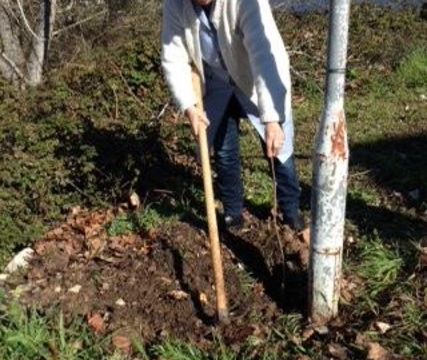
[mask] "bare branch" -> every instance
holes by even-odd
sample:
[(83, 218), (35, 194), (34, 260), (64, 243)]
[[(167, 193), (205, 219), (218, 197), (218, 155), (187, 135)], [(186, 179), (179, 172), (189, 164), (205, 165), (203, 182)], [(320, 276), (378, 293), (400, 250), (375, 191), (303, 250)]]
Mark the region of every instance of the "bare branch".
[(145, 110), (150, 110), (147, 105), (142, 102), (134, 93), (128, 84), (121, 70), (115, 63), (111, 62), (112, 67), (114, 68), (121, 79), (124, 85), (126, 86), (127, 90), (127, 91), (133, 98), (141, 107), (147, 109)]
[(13, 17), (18, 23), (19, 21), (18, 16), (14, 13), (16, 12), (12, 10), (12, 6), (10, 2), (10, 0), (5, 0), (5, 2), (2, 6), (4, 10), (8, 9), (10, 11), (7, 11), (8, 15)]
[(57, 0), (50, 0), (49, 18), (48, 23), (49, 26), (48, 31), (47, 38), (48, 43), (46, 45), (46, 52), (50, 44), (51, 40), (53, 36), (53, 29), (55, 24), (57, 12)]
[(69, 4), (64, 8), (62, 10), (58, 11), (58, 14), (62, 14), (69, 11), (73, 8), (75, 3), (74, 0), (70, 0)]
[(27, 29), (31, 34), (33, 36), (40, 41), (43, 41), (44, 39), (45, 38), (40, 38), (39, 35), (37, 35), (31, 27), (28, 20), (26, 16), (20, 0), (16, 0), (21, 16)]
[(166, 111), (170, 104), (169, 100), (168, 102), (166, 102), (159, 113), (156, 117), (156, 121), (157, 120), (161, 119)]
[(91, 16), (74, 23), (68, 26), (58, 30), (52, 33), (52, 36), (55, 36), (65, 31), (78, 26), (95, 18), (103, 15), (107, 13), (108, 12), (107, 10), (103, 10)]
[(0, 55), (1, 57), (7, 64), (15, 73), (17, 76), (26, 82), (28, 82), (26, 78), (21, 71), (17, 65), (3, 52), (1, 52)]

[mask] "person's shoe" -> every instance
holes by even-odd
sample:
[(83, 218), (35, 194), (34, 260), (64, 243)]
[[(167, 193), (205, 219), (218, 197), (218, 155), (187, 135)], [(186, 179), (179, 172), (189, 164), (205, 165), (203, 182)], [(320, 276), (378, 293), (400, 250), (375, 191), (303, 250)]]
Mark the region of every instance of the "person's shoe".
[(288, 226), (294, 231), (298, 233), (302, 231), (305, 227), (305, 223), (303, 217), (300, 215), (298, 215), (294, 217), (283, 216), (282, 223), (283, 225), (287, 225)]
[(228, 215), (224, 217), (224, 223), (226, 230), (238, 230), (242, 228), (244, 223), (244, 219), (242, 215), (234, 216), (232, 216)]

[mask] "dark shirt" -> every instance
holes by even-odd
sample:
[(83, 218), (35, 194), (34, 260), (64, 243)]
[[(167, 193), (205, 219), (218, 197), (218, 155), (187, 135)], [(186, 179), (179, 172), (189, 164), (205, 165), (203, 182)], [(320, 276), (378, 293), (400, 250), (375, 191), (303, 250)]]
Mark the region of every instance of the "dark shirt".
[(201, 6), (203, 10), (206, 14), (207, 18), (208, 17), (209, 19), (212, 6), (212, 3), (209, 4), (204, 6)]

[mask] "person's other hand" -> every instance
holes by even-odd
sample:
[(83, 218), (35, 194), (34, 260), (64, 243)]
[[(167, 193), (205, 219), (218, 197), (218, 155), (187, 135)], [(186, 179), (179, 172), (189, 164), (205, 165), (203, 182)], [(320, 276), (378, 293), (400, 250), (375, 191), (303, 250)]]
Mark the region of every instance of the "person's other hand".
[(196, 137), (198, 136), (199, 127), (202, 125), (206, 127), (210, 126), (209, 125), (209, 121), (204, 113), (200, 109), (195, 106), (191, 106), (185, 110), (185, 114), (187, 118), (188, 118), (190, 122), (193, 135)]
[(285, 137), (282, 128), (278, 122), (268, 122), (265, 127), (265, 138), (267, 154), (268, 158), (276, 157), (280, 152), (284, 144)]

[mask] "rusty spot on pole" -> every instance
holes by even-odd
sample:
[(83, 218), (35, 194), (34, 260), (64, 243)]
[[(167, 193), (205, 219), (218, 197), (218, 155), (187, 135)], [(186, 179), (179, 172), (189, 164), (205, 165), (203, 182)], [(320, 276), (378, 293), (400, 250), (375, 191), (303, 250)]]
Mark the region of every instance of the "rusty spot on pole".
[(345, 117), (343, 109), (340, 109), (336, 115), (337, 121), (333, 125), (333, 134), (331, 135), (332, 155), (343, 160), (347, 158), (346, 138), (346, 134)]

